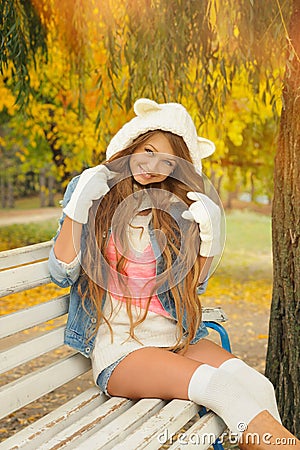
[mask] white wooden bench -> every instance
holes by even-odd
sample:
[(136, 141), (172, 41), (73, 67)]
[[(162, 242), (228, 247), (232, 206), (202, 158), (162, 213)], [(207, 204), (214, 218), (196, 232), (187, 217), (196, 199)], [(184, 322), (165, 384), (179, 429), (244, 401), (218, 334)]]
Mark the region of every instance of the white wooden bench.
[[(167, 441), (171, 449), (190, 448), (208, 448), (211, 444), (211, 436), (220, 436), (226, 428), (224, 422), (212, 412), (197, 418), (199, 407), (192, 402), (180, 400), (164, 401), (160, 399), (144, 399), (137, 401), (116, 397), (108, 398), (95, 387), (88, 388), (43, 417), (37, 420), (0, 443), (0, 449), (59, 449), (63, 448), (94, 449), (158, 449)], [(73, 380), (90, 370), (90, 360), (79, 354), (74, 353), (63, 345), (64, 324), (68, 308), (69, 295), (65, 294), (51, 300), (42, 302), (34, 306), (5, 315), (5, 306), (0, 319), (0, 371), (2, 380), (6, 380), (7, 376), (35, 359), (43, 357), (58, 349), (62, 349), (62, 355), (55, 356), (54, 362), (48, 363), (4, 384), (0, 389), (0, 420), (37, 400), (43, 406), (43, 396)], [(42, 243), (0, 253), (0, 296), (3, 297), (50, 283), (47, 260), (52, 241)], [(204, 309), (204, 319), (214, 324), (227, 319), (220, 308)], [(188, 423), (189, 427), (183, 435), (182, 428)], [(174, 434), (181, 431), (176, 439)]]

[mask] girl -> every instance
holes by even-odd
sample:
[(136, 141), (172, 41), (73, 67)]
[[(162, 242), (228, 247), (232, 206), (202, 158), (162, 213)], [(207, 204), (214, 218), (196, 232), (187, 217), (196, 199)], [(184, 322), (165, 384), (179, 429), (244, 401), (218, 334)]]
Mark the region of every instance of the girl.
[[(209, 334), (201, 320), (201, 306), (198, 294), (205, 291), (212, 258), (221, 254), (221, 208), (204, 194), (204, 186), (201, 171), (201, 159), (214, 152), (214, 144), (206, 139), (198, 137), (194, 123), (184, 107), (176, 103), (159, 104), (149, 99), (139, 99), (134, 106), (136, 117), (123, 126), (110, 142), (105, 163), (85, 171), (70, 182), (64, 196), (61, 226), (50, 254), (49, 265), (52, 280), (61, 287), (71, 286), (69, 313), (64, 342), (91, 358), (95, 382), (106, 395), (136, 398), (188, 399), (214, 410), (238, 437), (241, 449), (255, 446), (246, 442), (240, 424), (247, 424), (247, 432), (270, 433), (275, 437), (291, 437), (290, 433), (281, 425), (272, 384), (263, 376), (205, 337)], [(265, 448), (268, 444), (261, 441), (256, 448)]]

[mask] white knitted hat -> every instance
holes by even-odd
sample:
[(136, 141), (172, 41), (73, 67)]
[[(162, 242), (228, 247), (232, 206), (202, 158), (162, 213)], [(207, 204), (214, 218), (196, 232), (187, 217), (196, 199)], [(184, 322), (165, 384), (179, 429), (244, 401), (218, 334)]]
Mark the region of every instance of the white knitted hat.
[(180, 103), (171, 103), (159, 104), (152, 100), (145, 98), (140, 98), (134, 104), (134, 112), (137, 115), (122, 127), (111, 140), (107, 148), (106, 155), (107, 159), (128, 146), (140, 135), (152, 130), (157, 130), (168, 131), (180, 136), (183, 138), (189, 150), (193, 162), (197, 170), (201, 171), (202, 168), (201, 159), (210, 155), (215, 151), (215, 146), (213, 142), (197, 135), (195, 125), (191, 117), (185, 108)]

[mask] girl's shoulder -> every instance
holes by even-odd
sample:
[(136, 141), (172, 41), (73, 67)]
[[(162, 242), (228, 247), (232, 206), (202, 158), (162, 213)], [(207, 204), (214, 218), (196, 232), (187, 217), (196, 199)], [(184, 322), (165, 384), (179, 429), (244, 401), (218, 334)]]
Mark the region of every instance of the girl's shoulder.
[(62, 207), (65, 207), (69, 201), (75, 189), (79, 179), (80, 175), (77, 175), (71, 179), (66, 188), (63, 199), (61, 202)]

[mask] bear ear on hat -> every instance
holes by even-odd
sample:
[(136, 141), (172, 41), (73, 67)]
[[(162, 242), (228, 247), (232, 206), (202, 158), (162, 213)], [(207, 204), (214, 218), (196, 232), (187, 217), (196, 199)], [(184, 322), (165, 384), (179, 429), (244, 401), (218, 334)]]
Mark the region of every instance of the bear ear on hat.
[(134, 104), (134, 111), (137, 116), (145, 116), (147, 113), (161, 110), (161, 106), (159, 104), (152, 100), (146, 98), (142, 98), (137, 100)]
[(211, 155), (215, 150), (215, 144), (211, 141), (202, 137), (197, 136), (199, 137), (197, 138), (198, 144), (198, 149), (200, 158), (205, 158)]

